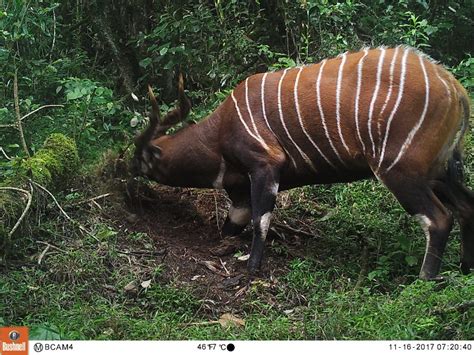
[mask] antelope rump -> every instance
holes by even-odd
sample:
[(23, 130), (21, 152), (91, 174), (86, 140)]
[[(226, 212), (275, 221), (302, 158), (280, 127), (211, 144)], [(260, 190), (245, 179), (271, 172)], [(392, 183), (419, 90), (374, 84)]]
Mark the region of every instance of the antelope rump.
[(409, 47), (400, 46), (393, 48), (365, 49), (359, 52), (349, 53), (311, 65), (253, 75), (237, 86), (228, 98), (205, 120), (180, 130), (172, 135), (166, 135), (166, 129), (186, 118), (191, 104), (184, 94), (183, 81), (180, 76), (178, 107), (161, 119), (157, 102), (149, 87), (152, 109), (149, 125), (135, 140), (136, 149), (130, 166), (133, 176), (141, 175), (166, 185), (176, 186), (225, 189), (232, 203), (222, 230), (223, 235), (238, 235), (252, 220), (254, 233), (248, 266), (250, 274), (260, 269), (267, 232), (278, 191), (310, 184), (347, 182), (375, 177), (389, 189), (408, 213), (418, 217), (426, 236), (426, 250), (420, 273), (422, 279), (438, 278), (442, 257), (453, 222), (453, 213), (458, 219), (461, 229), (461, 270), (467, 274), (474, 266), (474, 193), (463, 185), (462, 142), (469, 120), (469, 98), (465, 90), (452, 75), (425, 55)]

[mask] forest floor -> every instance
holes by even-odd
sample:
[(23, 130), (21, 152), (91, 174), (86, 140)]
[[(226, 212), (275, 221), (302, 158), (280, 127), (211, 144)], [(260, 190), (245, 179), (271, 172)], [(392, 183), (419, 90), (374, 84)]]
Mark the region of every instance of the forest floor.
[[(177, 188), (156, 185), (153, 190), (148, 190), (147, 201), (142, 201), (141, 212), (136, 214), (123, 209), (112, 222), (124, 233), (143, 233), (149, 236), (153, 242), (154, 250), (146, 251), (146, 246), (138, 244), (131, 246), (127, 240), (119, 247), (131, 255), (130, 263), (136, 262), (143, 265), (155, 262), (155, 266), (167, 265), (161, 276), (169, 281), (173, 280), (176, 286), (193, 290), (194, 295), (205, 301), (203, 306), (211, 308), (217, 313), (238, 311), (251, 282), (259, 282), (270, 291), (278, 281), (279, 277), (288, 272), (288, 258), (305, 257), (301, 238), (311, 238), (311, 233), (286, 227), (280, 223), (271, 229), (267, 241), (268, 246), (260, 274), (251, 281), (248, 276), (246, 265), (252, 239), (252, 233), (249, 227), (238, 237), (223, 237), (220, 231), (229, 203), (224, 193), (220, 191)], [(271, 293), (267, 293), (266, 303), (273, 303)]]

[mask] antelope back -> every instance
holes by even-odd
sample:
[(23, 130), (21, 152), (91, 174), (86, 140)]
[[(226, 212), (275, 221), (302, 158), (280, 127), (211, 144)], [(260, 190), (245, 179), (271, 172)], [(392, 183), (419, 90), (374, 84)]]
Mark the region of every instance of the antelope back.
[(335, 58), (326, 60), (316, 64), (255, 75), (248, 78), (235, 89), (225, 104), (226, 112), (233, 120), (227, 123), (255, 149), (272, 155), (280, 147), (288, 158), (290, 170), (301, 176), (344, 176), (349, 171), (372, 172), (380, 177), (394, 169), (415, 169), (417, 173), (431, 173), (436, 162), (445, 161), (461, 135), (455, 136), (462, 126), (460, 98), (467, 95), (452, 75), (425, 55), (409, 47), (402, 47), (367, 49), (354, 53), (345, 53)]

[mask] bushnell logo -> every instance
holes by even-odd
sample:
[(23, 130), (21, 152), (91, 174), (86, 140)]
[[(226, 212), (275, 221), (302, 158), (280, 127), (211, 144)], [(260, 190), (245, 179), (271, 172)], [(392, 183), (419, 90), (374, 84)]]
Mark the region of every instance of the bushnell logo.
[(20, 333), (18, 331), (14, 330), (9, 333), (9, 339), (13, 341), (17, 341), (20, 337)]
[(0, 355), (24, 355), (28, 354), (28, 339), (29, 331), (28, 327), (0, 327)]

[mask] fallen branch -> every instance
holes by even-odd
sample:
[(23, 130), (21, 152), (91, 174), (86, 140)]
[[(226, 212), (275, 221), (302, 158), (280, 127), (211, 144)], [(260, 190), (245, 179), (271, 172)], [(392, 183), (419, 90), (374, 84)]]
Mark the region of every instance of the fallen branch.
[(19, 226), (26, 215), (31, 206), (33, 195), (33, 189), (30, 183), (30, 193), (26, 190), (18, 188), (12, 187), (0, 187), (0, 190), (7, 190), (19, 192), (25, 194), (28, 198), (27, 204), (26, 205), (22, 213), (12, 229), (7, 236), (11, 237)]
[(55, 197), (47, 188), (36, 182), (32, 180), (30, 180), (31, 183), (38, 187), (49, 195), (53, 200), (62, 214), (70, 221), (73, 222), (73, 220), (64, 210), (59, 203)]

